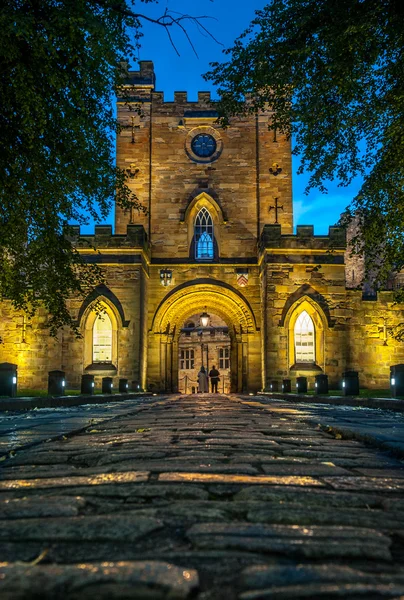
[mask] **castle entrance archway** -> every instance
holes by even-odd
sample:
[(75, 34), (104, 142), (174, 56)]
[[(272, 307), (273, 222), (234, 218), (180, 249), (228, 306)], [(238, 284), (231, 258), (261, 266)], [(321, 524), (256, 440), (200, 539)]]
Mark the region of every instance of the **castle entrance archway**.
[(218, 393), (230, 393), (231, 387), (231, 365), (232, 341), (227, 323), (215, 314), (209, 314), (204, 312), (193, 315), (187, 319), (179, 333), (178, 350), (178, 391), (185, 394), (198, 392), (198, 374), (203, 366), (207, 374), (215, 366), (220, 374)]
[[(184, 392), (180, 358), (187, 327), (188, 323), (193, 323), (196, 330), (201, 323), (195, 322), (202, 312), (206, 312), (210, 315), (212, 324), (218, 328), (214, 335), (227, 336), (223, 341), (229, 352), (229, 362), (227, 391), (238, 392), (256, 391), (261, 388), (261, 345), (260, 332), (257, 326), (255, 316), (248, 302), (242, 294), (227, 284), (209, 279), (183, 284), (171, 291), (161, 303), (155, 312), (149, 335), (148, 354), (148, 384), (157, 390), (169, 392)], [(209, 368), (214, 365), (219, 366), (208, 355)], [(192, 387), (186, 391), (192, 392)], [(206, 353), (203, 360), (206, 362)], [(194, 364), (199, 370), (200, 366)]]

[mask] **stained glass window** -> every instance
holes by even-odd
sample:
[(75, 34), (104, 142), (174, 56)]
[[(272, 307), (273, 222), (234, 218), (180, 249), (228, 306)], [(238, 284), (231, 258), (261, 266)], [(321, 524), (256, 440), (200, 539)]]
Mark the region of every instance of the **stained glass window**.
[(314, 324), (311, 318), (307, 312), (303, 311), (299, 316), (296, 322), (294, 330), (295, 348), (295, 357), (296, 363), (315, 363), (315, 335)]
[(216, 149), (216, 141), (212, 135), (206, 134), (198, 134), (192, 139), (191, 146), (193, 152), (199, 157), (203, 158), (207, 158), (211, 156), (215, 153)]
[(93, 330), (93, 362), (112, 362), (112, 324), (109, 316), (105, 313), (104, 313), (97, 316), (94, 323)]
[(197, 214), (195, 222), (195, 258), (199, 260), (206, 260), (213, 259), (214, 253), (213, 221), (209, 212), (204, 206)]

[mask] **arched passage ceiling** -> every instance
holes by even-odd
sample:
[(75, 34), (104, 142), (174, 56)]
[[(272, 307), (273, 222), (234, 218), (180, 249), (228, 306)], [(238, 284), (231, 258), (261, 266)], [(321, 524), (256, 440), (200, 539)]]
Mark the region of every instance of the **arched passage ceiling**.
[(232, 331), (234, 326), (238, 331), (253, 333), (257, 330), (254, 314), (245, 299), (238, 293), (230, 288), (211, 283), (198, 283), (175, 290), (160, 304), (153, 319), (152, 330), (156, 332), (168, 332), (179, 331), (183, 326), (187, 318), (205, 310), (222, 318)]

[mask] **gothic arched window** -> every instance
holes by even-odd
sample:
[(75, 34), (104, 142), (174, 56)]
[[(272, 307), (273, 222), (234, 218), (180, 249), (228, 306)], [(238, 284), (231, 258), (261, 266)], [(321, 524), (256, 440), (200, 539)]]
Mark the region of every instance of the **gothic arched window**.
[(296, 363), (315, 363), (315, 330), (313, 321), (307, 312), (303, 311), (296, 320), (294, 331), (295, 351), (295, 359)]
[(198, 260), (208, 260), (214, 258), (214, 245), (213, 222), (212, 218), (208, 210), (203, 206), (198, 213), (195, 220), (194, 236), (195, 246), (195, 258)]
[(112, 362), (112, 331), (113, 331), (111, 319), (105, 312), (97, 316), (94, 322), (93, 329), (93, 363), (106, 362)]

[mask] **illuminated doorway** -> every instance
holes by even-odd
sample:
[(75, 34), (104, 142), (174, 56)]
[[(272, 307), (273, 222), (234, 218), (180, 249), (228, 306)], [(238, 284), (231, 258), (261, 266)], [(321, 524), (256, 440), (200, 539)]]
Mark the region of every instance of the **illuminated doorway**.
[(219, 371), (220, 380), (218, 384), (218, 393), (230, 393), (231, 387), (231, 341), (227, 324), (217, 315), (209, 314), (208, 324), (204, 327), (200, 320), (201, 312), (188, 318), (180, 331), (178, 346), (178, 392), (186, 394), (198, 392), (198, 373), (203, 365), (208, 374), (214, 365)]

